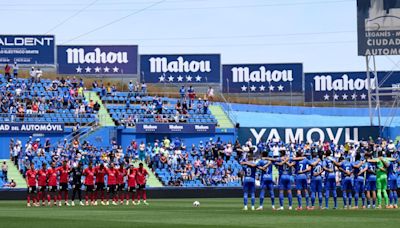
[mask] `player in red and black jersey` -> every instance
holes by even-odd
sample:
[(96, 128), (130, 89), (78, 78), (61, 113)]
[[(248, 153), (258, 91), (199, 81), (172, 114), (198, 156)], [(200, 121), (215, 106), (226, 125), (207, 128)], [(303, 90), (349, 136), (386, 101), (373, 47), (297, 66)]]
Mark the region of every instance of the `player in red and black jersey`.
[(84, 177), (85, 175), (85, 182), (84, 182), (86, 189), (86, 196), (85, 194), (86, 206), (90, 205), (89, 204), (89, 197), (91, 201), (91, 205), (94, 205), (95, 203), (94, 181), (95, 169), (92, 162), (90, 162), (88, 168), (86, 168), (83, 172)]
[(59, 206), (63, 205), (62, 204), (61, 202), (62, 198), (62, 194), (64, 195), (64, 199), (66, 207), (67, 206), (69, 206), (68, 199), (68, 186), (70, 169), (68, 165), (67, 166), (67, 161), (63, 161), (63, 165), (62, 166), (57, 168), (57, 170), (59, 174), (59, 196), (58, 194), (59, 202)]
[(144, 205), (148, 205), (148, 203), (146, 201), (147, 196), (146, 195), (146, 183), (148, 175), (148, 174), (147, 170), (143, 167), (143, 163), (140, 163), (139, 166), (140, 167), (136, 169), (136, 180), (138, 185), (137, 194), (138, 203), (136, 204), (140, 204), (140, 200), (142, 197)]
[(30, 164), (30, 168), (26, 173), (26, 181), (28, 189), (27, 200), (27, 206), (30, 207), (32, 207), (31, 206), (30, 202), (32, 198), (33, 204), (35, 206), (39, 206), (39, 205), (35, 203), (37, 202), (36, 195), (36, 191), (37, 179), (36, 181), (37, 172), (34, 167), (34, 164), (32, 163)]
[(120, 204), (123, 204), (125, 196), (125, 180), (126, 172), (127, 174), (125, 167), (124, 169), (123, 163), (121, 163), (118, 169), (117, 180), (118, 190), (117, 194), (118, 194), (117, 198), (118, 197), (120, 201)]
[(53, 162), (52, 161), (51, 166), (47, 171), (48, 187), (48, 195), (47, 193), (48, 202), (50, 202), (52, 196), (54, 200), (54, 205), (57, 205), (58, 194), (57, 173), (58, 173), (55, 162)]
[(112, 203), (113, 205), (117, 205), (117, 196), (116, 192), (117, 188), (117, 179), (118, 171), (115, 167), (114, 163), (111, 163), (110, 168), (106, 168), (107, 178), (107, 190), (108, 188), (107, 200), (106, 205), (109, 205), (109, 201), (111, 198), (113, 202)]
[(106, 174), (106, 168), (105, 168), (103, 163), (101, 163), (100, 166), (99, 166), (95, 168), (95, 172), (96, 182), (95, 181), (96, 189), (96, 196), (95, 205), (97, 205), (97, 200), (100, 196), (102, 205), (105, 205), (104, 198), (104, 193), (105, 187), (104, 178)]
[[(42, 166), (42, 170), (41, 168), (38, 172), (38, 204), (42, 199), (42, 206), (45, 206), (45, 201), (47, 194), (47, 173), (46, 163), (43, 163)], [(50, 201), (48, 198), (48, 205), (50, 205)]]
[(127, 177), (128, 189), (126, 197), (127, 203), (126, 201), (126, 205), (129, 205), (129, 199), (132, 199), (132, 204), (135, 205), (136, 205), (135, 199), (136, 200), (135, 196), (137, 183), (136, 180), (136, 170), (133, 165), (130, 165), (130, 167), (127, 172)]

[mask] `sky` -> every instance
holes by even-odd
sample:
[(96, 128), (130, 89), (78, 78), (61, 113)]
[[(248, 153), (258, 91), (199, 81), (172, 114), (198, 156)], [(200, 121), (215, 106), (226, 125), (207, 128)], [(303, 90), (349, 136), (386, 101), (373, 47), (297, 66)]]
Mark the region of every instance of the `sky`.
[[(2, 7), (2, 18), (0, 25), (4, 34), (55, 34), (57, 44), (97, 44), (138, 44), (140, 54), (215, 53), (221, 53), (222, 64), (247, 63), (304, 63), (304, 72), (362, 71), (366, 69), (365, 58), (357, 55), (357, 41), (356, 0), (67, 0), (0, 0)], [(395, 56), (387, 57), (382, 56), (376, 58), (378, 70), (400, 70), (400, 58)]]

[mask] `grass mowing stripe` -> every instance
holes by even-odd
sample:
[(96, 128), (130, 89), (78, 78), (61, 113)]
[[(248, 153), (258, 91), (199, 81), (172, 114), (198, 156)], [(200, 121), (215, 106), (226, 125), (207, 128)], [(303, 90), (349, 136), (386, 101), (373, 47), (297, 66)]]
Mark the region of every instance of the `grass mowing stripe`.
[(267, 199), (264, 211), (241, 211), (242, 199), (200, 199), (201, 207), (193, 208), (192, 203), (195, 199), (164, 199), (162, 200), (150, 200), (150, 206), (109, 206), (83, 207), (79, 206), (71, 207), (61, 207), (49, 208), (45, 207), (35, 208), (26, 208), (25, 201), (0, 201), (0, 223), (6, 227), (45, 227), (55, 223), (56, 228), (71, 227), (77, 228), (100, 227), (182, 227), (289, 227), (293, 228), (300, 227), (317, 227), (321, 228), (338, 227), (397, 227), (400, 222), (400, 210), (342, 210), (288, 211), (271, 211)]

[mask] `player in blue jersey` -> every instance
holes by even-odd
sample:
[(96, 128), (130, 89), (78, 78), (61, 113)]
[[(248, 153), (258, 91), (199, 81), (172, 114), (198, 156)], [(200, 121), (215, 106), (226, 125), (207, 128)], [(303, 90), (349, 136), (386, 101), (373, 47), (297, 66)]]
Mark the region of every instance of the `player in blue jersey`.
[(309, 209), (309, 203), (308, 180), (308, 174), (309, 170), (308, 168), (311, 164), (310, 160), (305, 157), (303, 157), (303, 152), (299, 149), (296, 153), (296, 158), (291, 159), (295, 161), (290, 164), (294, 164), (295, 170), (295, 181), (297, 193), (298, 206), (295, 210), (303, 210), (302, 203), (302, 190), (304, 193), (304, 195), (306, 199), (306, 208)]
[(240, 164), (242, 165), (243, 183), (243, 188), (244, 196), (243, 198), (244, 202), (244, 206), (243, 210), (248, 210), (248, 205), (247, 207), (248, 201), (248, 195), (250, 192), (251, 198), (251, 209), (255, 211), (255, 179), (257, 168), (257, 164), (254, 162), (253, 155), (249, 154), (248, 156), (248, 160), (246, 161), (242, 161)]
[(354, 182), (354, 192), (355, 192), (354, 196), (355, 200), (355, 204), (354, 209), (358, 209), (359, 207), (359, 198), (361, 194), (362, 202), (362, 207), (365, 208), (365, 192), (364, 177), (363, 175), (359, 175), (361, 170), (363, 169), (365, 162), (361, 160), (361, 155), (362, 154), (358, 153), (355, 156), (355, 160), (352, 164), (353, 168)]
[(334, 159), (330, 150), (327, 150), (325, 154), (325, 158), (323, 162), (323, 168), (325, 172), (325, 184), (324, 182), (325, 190), (325, 208), (328, 209), (329, 207), (329, 202), (330, 192), (332, 192), (334, 203), (334, 209), (337, 209), (337, 201), (336, 180), (336, 171), (334, 163), (332, 162), (332, 158), (334, 161)]
[(280, 158), (276, 159), (269, 159), (268, 157), (268, 160), (275, 161), (275, 166), (277, 166), (279, 175), (279, 200), (280, 206), (277, 210), (282, 210), (284, 209), (283, 204), (284, 206), (284, 191), (287, 191), (287, 195), (289, 203), (289, 210), (292, 210), (292, 203), (293, 197), (292, 199), (291, 182), (292, 168), (290, 164), (290, 160), (288, 156), (286, 156), (286, 151), (282, 150), (281, 152), (280, 150)]
[[(371, 162), (367, 162), (364, 167), (360, 172), (365, 173), (366, 179), (365, 186), (367, 201), (367, 208), (370, 208), (372, 202), (372, 208), (375, 208), (376, 202), (376, 169), (377, 171), (376, 163)], [(367, 160), (372, 159), (372, 154), (370, 153), (366, 153), (365, 155), (365, 159)]]
[(331, 160), (338, 168), (340, 170), (341, 174), (341, 186), (343, 194), (344, 209), (350, 209), (352, 204), (352, 200), (353, 180), (353, 167), (350, 161), (344, 158), (345, 157), (340, 157), (338, 162), (337, 162), (332, 159)]
[(273, 163), (274, 162), (265, 160), (268, 156), (268, 152), (264, 152), (263, 151), (262, 156), (263, 159), (258, 162), (257, 165), (258, 169), (262, 170), (261, 175), (261, 181), (260, 202), (260, 206), (256, 209), (259, 210), (263, 210), (263, 204), (265, 195), (265, 191), (268, 190), (270, 195), (272, 207), (273, 210), (275, 210), (275, 206), (274, 185), (272, 172), (273, 170)]
[(311, 205), (312, 205), (310, 209), (314, 211), (315, 201), (317, 196), (318, 196), (319, 204), (319, 208), (322, 209), (322, 173), (324, 172), (321, 160), (318, 156), (318, 152), (313, 152), (312, 155), (311, 165), (308, 168), (309, 171), (311, 171)]
[(390, 163), (388, 169), (387, 167), (388, 177), (388, 184), (390, 208), (398, 208), (398, 204), (397, 183), (398, 173), (397, 175), (399, 161), (398, 159), (392, 158), (392, 153), (389, 152), (387, 155), (388, 158), (387, 159)]

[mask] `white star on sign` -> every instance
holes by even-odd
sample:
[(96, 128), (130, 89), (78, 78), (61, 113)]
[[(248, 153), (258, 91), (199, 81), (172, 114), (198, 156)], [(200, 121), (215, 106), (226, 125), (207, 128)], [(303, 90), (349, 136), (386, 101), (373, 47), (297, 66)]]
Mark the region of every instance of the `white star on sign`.
[(327, 93), (326, 95), (325, 93), (324, 100), (329, 100), (329, 96), (330, 97)]
[(281, 85), (279, 85), (278, 88), (279, 91), (283, 91), (283, 88), (285, 88)]
[(260, 92), (261, 91), (265, 91), (265, 88), (267, 88), (263, 85), (259, 87)]
[(186, 81), (189, 81), (187, 82), (192, 81), (192, 76), (188, 75), (187, 77), (186, 75)]
[(353, 101), (354, 100), (357, 98), (357, 94), (355, 93), (351, 95)]
[(165, 78), (162, 74), (159, 78), (160, 83), (161, 82), (164, 82)]
[(256, 89), (257, 88), (253, 85), (250, 87), (251, 91), (255, 91)]
[(119, 71), (119, 68), (115, 66), (113, 69), (113, 72), (116, 73)]
[(241, 88), (242, 92), (245, 91), (247, 91), (247, 88), (244, 84)]
[(174, 78), (171, 74), (168, 78), (169, 82), (173, 82)]
[(106, 66), (104, 69), (104, 72), (107, 73), (108, 73), (110, 69)]
[(98, 66), (95, 68), (95, 72), (98, 73), (100, 72), (101, 68), (99, 68)]
[(347, 100), (348, 96), (347, 94), (343, 94), (342, 97), (343, 100)]
[(270, 85), (269, 88), (270, 91), (274, 91), (274, 88), (276, 88), (272, 85)]
[(339, 96), (336, 94), (334, 94), (333, 98), (334, 96), (334, 100), (338, 100)]
[(85, 68), (86, 73), (90, 73), (91, 72), (91, 68), (89, 66)]
[(178, 81), (178, 82), (182, 82), (183, 81), (183, 77), (180, 75), (177, 77)]
[(363, 93), (362, 95), (361, 93), (361, 99), (366, 99), (367, 96)]
[(201, 80), (202, 77), (198, 75), (194, 78), (196, 78), (196, 82), (198, 81), (202, 81)]
[(78, 73), (81, 73), (82, 71), (82, 69), (79, 65), (76, 69), (77, 74)]

